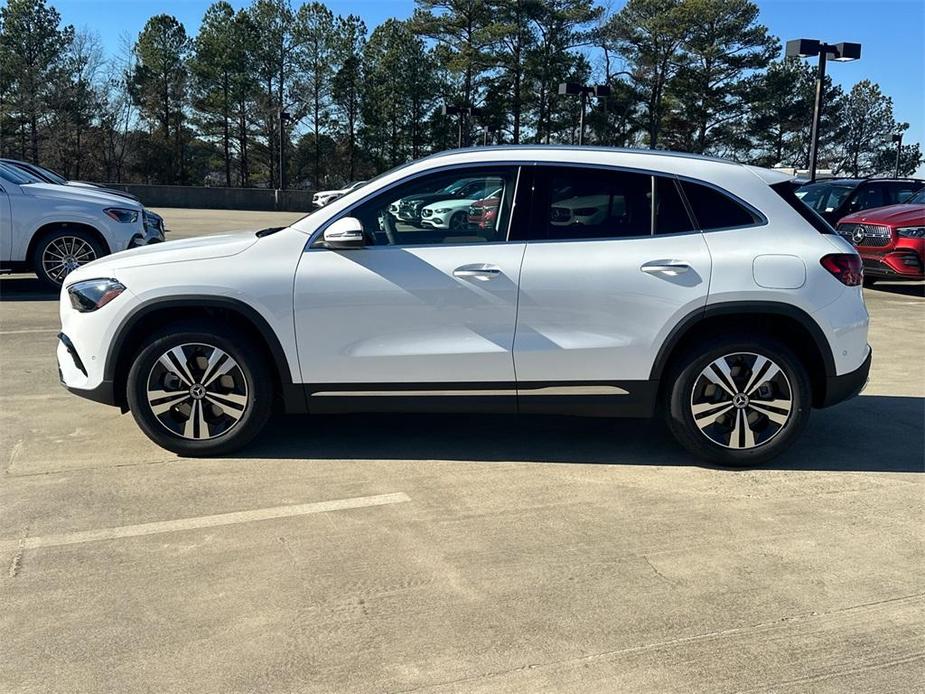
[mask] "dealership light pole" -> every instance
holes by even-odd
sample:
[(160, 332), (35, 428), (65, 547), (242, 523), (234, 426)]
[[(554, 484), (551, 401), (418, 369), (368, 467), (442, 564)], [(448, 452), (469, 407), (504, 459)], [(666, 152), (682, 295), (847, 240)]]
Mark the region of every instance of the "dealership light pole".
[(899, 178), (901, 152), (903, 137), (903, 130), (901, 130), (892, 136), (892, 140), (896, 145), (895, 169), (894, 174), (894, 178)]
[(583, 143), (584, 135), (584, 129), (585, 107), (588, 96), (592, 95), (598, 98), (604, 98), (611, 95), (611, 88), (606, 85), (602, 85), (588, 86), (570, 82), (559, 83), (558, 92), (559, 95), (577, 95), (580, 99), (580, 110), (578, 144), (580, 147)]
[(278, 111), (279, 123), (279, 159), (278, 163), (279, 169), (279, 190), (285, 189), (285, 168), (284, 164), (285, 150), (285, 124), (291, 115), (282, 109)]
[(859, 59), (861, 55), (861, 44), (844, 42), (836, 44), (829, 44), (813, 39), (796, 39), (787, 41), (785, 53), (785, 57), (811, 57), (818, 56), (818, 63), (814, 109), (811, 132), (809, 169), (810, 181), (815, 181), (818, 151), (820, 117), (824, 93), (824, 82), (827, 59), (830, 54), (836, 62), (847, 62)]
[(441, 115), (448, 116), (454, 115), (458, 116), (458, 136), (457, 147), (462, 149), (463, 143), (464, 123), (471, 117), (477, 117), (482, 115), (482, 109), (475, 107), (463, 107), (447, 105), (446, 104), (441, 107)]

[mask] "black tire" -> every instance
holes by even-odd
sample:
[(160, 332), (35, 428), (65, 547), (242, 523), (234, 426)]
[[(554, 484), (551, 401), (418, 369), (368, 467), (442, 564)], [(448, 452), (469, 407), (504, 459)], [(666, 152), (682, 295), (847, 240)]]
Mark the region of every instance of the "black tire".
[[(730, 336), (716, 338), (700, 343), (675, 362), (668, 375), (664, 412), (669, 429), (682, 446), (698, 457), (727, 467), (748, 467), (760, 465), (782, 453), (796, 440), (808, 422), (812, 400), (811, 385), (805, 367), (792, 351), (779, 341), (765, 337)], [(732, 383), (710, 366), (718, 360), (730, 368)], [(773, 364), (783, 373), (763, 381), (763, 373), (773, 373)], [(716, 377), (730, 387), (725, 388), (712, 384)], [(753, 392), (753, 399), (741, 398), (741, 391)], [(762, 370), (759, 358), (773, 362)], [(758, 385), (748, 384), (754, 374)], [(790, 402), (779, 407), (789, 394)], [(694, 408), (700, 408), (695, 419)], [(724, 440), (728, 432), (727, 443), (717, 443)], [(737, 397), (729, 397), (734, 389)], [(741, 406), (730, 404), (737, 400)], [(711, 368), (708, 376), (704, 370)]]
[[(59, 289), (68, 273), (77, 267), (106, 255), (106, 250), (94, 236), (83, 230), (63, 227), (42, 236), (34, 247), (32, 258), (32, 267), (39, 279), (50, 288)], [(60, 269), (56, 263), (57, 256), (68, 248), (73, 249), (74, 253), (65, 257), (65, 260), (73, 260), (74, 267)]]
[(877, 280), (876, 278), (870, 277), (865, 276), (863, 280), (863, 286), (867, 288), (873, 287)]
[[(262, 430), (271, 412), (273, 393), (273, 378), (262, 349), (245, 333), (216, 322), (179, 322), (167, 326), (150, 337), (132, 362), (127, 381), (127, 398), (131, 412), (142, 431), (159, 446), (183, 456), (194, 457), (226, 455), (244, 447)], [(228, 371), (209, 384), (202, 367), (214, 353), (218, 359), (209, 373), (214, 374), (234, 363)], [(168, 356), (172, 369), (165, 369), (161, 357), (176, 348), (186, 361), (178, 367), (178, 360)], [(193, 387), (186, 388), (187, 381), (180, 381), (181, 373), (192, 378)], [(204, 383), (208, 385), (193, 396), (193, 388)], [(163, 392), (166, 397), (149, 398), (149, 393)], [(153, 409), (168, 407), (157, 415)], [(190, 420), (189, 436), (183, 435)], [(228, 356), (222, 356), (215, 352), (216, 348)]]
[(467, 227), (466, 216), (466, 212), (457, 212), (452, 215), (448, 224), (448, 229), (455, 232), (465, 231)]

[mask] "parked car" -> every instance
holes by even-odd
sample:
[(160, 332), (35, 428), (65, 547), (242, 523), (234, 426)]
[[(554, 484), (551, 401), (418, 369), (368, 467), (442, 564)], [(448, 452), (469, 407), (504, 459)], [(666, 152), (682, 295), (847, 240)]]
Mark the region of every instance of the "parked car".
[(66, 275), (81, 266), (110, 253), (165, 240), (163, 232), (144, 223), (144, 207), (136, 201), (102, 192), (95, 189), (45, 183), (25, 170), (0, 163), (0, 268), (10, 271), (31, 271), (51, 287), (60, 287)]
[[(398, 168), (282, 230), (192, 239), (117, 254), (76, 270), (61, 295), (61, 331), (57, 357), (63, 384), (74, 393), (129, 410), (142, 430), (159, 445), (186, 456), (231, 454), (259, 433), (275, 404), (287, 412), (475, 412), (484, 417), (507, 412), (644, 417), (664, 412), (670, 431), (690, 452), (725, 465), (756, 465), (780, 453), (797, 439), (813, 409), (851, 398), (864, 386), (871, 362), (860, 258), (854, 248), (797, 199), (786, 174), (704, 157), (607, 148), (503, 147), (446, 152)], [(497, 230), (457, 240), (449, 230), (400, 228), (388, 211), (392, 202), (444, 187), (464, 177), (504, 181)], [(552, 224), (555, 193), (568, 188), (624, 201), (621, 213), (594, 224)]]
[(450, 229), (454, 231), (461, 232), (468, 229), (468, 213), (470, 206), (478, 200), (489, 196), (502, 196), (504, 188), (501, 180), (493, 178), (489, 178), (479, 181), (480, 186), (471, 186), (467, 188), (466, 197), (453, 197), (426, 205), (421, 210), (421, 224), (426, 227), (440, 229)]
[(494, 196), (475, 201), (469, 208), (467, 216), (467, 220), (470, 226), (480, 230), (495, 229), (497, 222), (497, 215), (498, 209), (501, 203), (501, 195), (499, 194)]
[(865, 284), (869, 286), (879, 279), (904, 280), (925, 280), (925, 187), (904, 203), (873, 209), (847, 216), (840, 221), (837, 227), (838, 233), (855, 246), (860, 254), (864, 264)]
[[(5, 164), (11, 167), (25, 171), (43, 182), (58, 185), (66, 185), (81, 188), (88, 188), (94, 191), (126, 198), (137, 202), (141, 202), (138, 197), (130, 193), (118, 189), (101, 186), (97, 184), (81, 181), (68, 180), (57, 172), (39, 165), (14, 159), (0, 158), (0, 164)], [(144, 213), (145, 226), (158, 231), (162, 234), (166, 233), (165, 223), (162, 216), (145, 208)]]
[(475, 188), (479, 184), (475, 180), (467, 176), (453, 180), (439, 190), (421, 190), (412, 195), (392, 202), (389, 207), (388, 212), (396, 221), (415, 227), (421, 227), (422, 211), (425, 206), (435, 201), (465, 195), (467, 187)]
[(353, 182), (341, 189), (327, 190), (316, 192), (312, 198), (312, 202), (315, 207), (322, 207), (365, 184), (365, 180)]
[(864, 210), (902, 203), (924, 187), (925, 180), (911, 178), (907, 179), (883, 179), (831, 179), (802, 185), (797, 192), (797, 196), (831, 224), (836, 224), (841, 218)]

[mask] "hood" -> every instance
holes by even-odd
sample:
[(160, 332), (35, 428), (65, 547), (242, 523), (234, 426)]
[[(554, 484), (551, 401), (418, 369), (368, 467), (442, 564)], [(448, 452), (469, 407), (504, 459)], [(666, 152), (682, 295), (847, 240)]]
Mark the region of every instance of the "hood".
[(196, 260), (201, 260), (228, 257), (240, 253), (256, 243), (259, 239), (255, 232), (241, 232), (239, 233), (214, 235), (152, 244), (106, 256), (81, 267), (68, 276), (67, 284), (79, 281), (117, 273), (120, 269)]
[(925, 205), (919, 204), (899, 204), (890, 206), (865, 210), (842, 218), (838, 223), (865, 223), (886, 225), (893, 227), (909, 225), (918, 225), (925, 224)]
[(25, 193), (35, 197), (59, 200), (69, 200), (77, 202), (91, 203), (96, 202), (103, 206), (117, 206), (141, 211), (142, 207), (139, 203), (127, 198), (106, 193), (94, 188), (87, 188), (80, 186), (60, 185), (40, 183), (23, 184), (20, 189)]
[(112, 195), (123, 198), (139, 201), (138, 196), (128, 192), (117, 189), (100, 186), (96, 184), (80, 181), (68, 181), (67, 185), (83, 189), (89, 189), (93, 192), (104, 193), (108, 195)]

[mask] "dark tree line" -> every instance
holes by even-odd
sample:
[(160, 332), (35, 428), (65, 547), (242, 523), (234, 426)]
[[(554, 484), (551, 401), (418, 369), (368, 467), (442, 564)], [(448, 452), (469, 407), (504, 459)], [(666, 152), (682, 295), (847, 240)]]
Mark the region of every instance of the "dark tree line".
[[(43, 163), (75, 179), (245, 186), (278, 186), (281, 148), (286, 182), (296, 187), (323, 187), (369, 176), (410, 159), (456, 146), (460, 129), (464, 143), (573, 143), (577, 137), (579, 100), (557, 94), (560, 81), (608, 84), (612, 95), (588, 103), (585, 143), (660, 148), (717, 155), (766, 166), (806, 167), (814, 90), (814, 68), (805, 62), (781, 59), (781, 43), (761, 24), (757, 6), (750, 0), (630, 0), (613, 13), (591, 0), (417, 0), (412, 18), (388, 20), (371, 31), (357, 15), (335, 16), (322, 2), (255, 0), (241, 11), (220, 0), (207, 9), (196, 37), (170, 14), (152, 16), (122, 56), (104, 56), (96, 36), (61, 24), (59, 13), (43, 0), (8, 0), (0, 10), (0, 154)], [(890, 136), (907, 126), (894, 121), (891, 99), (867, 79), (846, 92), (829, 82), (822, 120), (821, 164), (849, 176), (892, 173), (895, 154)], [(903, 146), (901, 171), (911, 174), (922, 160), (918, 143)], [(444, 104), (462, 110), (461, 120), (440, 114)]]

